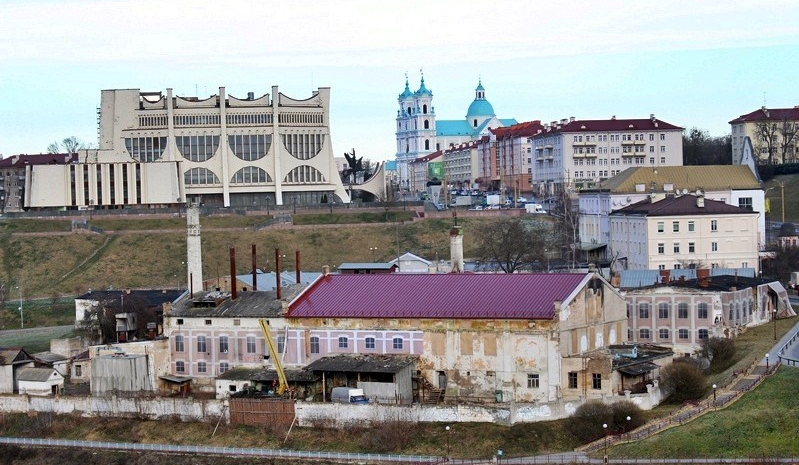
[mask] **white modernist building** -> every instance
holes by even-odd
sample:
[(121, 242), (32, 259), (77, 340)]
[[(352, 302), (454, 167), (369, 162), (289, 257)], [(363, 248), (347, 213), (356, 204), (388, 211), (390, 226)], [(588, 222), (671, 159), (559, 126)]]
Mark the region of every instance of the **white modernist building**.
[(561, 193), (565, 190), (576, 190), (592, 187), (601, 181), (611, 177), (630, 167), (642, 167), (678, 166), (683, 164), (682, 139), (682, 128), (659, 120), (652, 114), (649, 119), (617, 119), (613, 117), (607, 120), (577, 120), (573, 117), (552, 122), (544, 127), (539, 133), (531, 137), (533, 191), (542, 196)]
[(126, 205), (181, 204), (188, 201), (220, 206), (252, 206), (338, 202), (349, 202), (350, 197), (343, 186), (333, 153), (329, 124), (330, 88), (320, 88), (305, 100), (296, 100), (280, 93), (274, 85), (271, 93), (256, 98), (252, 92), (242, 99), (226, 95), (225, 88), (220, 86), (218, 94), (205, 98), (174, 96), (171, 88), (163, 92), (142, 92), (138, 89), (115, 89), (102, 91), (98, 117), (99, 149), (81, 152), (78, 164), (66, 166), (43, 166), (28, 179), (30, 207), (58, 206), (120, 208)]

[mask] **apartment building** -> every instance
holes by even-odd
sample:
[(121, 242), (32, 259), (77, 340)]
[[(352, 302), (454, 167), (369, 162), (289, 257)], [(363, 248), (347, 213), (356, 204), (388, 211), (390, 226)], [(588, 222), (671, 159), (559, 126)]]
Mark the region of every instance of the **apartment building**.
[(732, 142), (732, 164), (742, 164), (744, 153), (744, 141), (747, 136), (751, 139), (755, 155), (760, 162), (772, 164), (792, 163), (797, 161), (797, 155), (799, 155), (799, 105), (792, 108), (775, 108), (769, 109), (764, 106), (759, 109), (743, 115), (730, 121)]
[(448, 149), (443, 152), (444, 168), (445, 179), (447, 184), (460, 188), (472, 189), (478, 172), (477, 142), (472, 141), (459, 144)]
[(539, 121), (535, 120), (501, 128), (491, 129), (489, 135), (481, 138), (477, 146), (478, 157), (479, 183), (483, 190), (492, 191), (502, 191), (511, 194), (533, 194), (532, 175), (531, 137), (540, 132), (544, 128)]
[(610, 213), (610, 235), (609, 246), (613, 257), (615, 269), (653, 269), (708, 268), (754, 268), (759, 273), (759, 259), (757, 237), (758, 212), (745, 208), (707, 199), (702, 195), (679, 195), (653, 194), (649, 198)]
[(649, 119), (618, 119), (614, 116), (607, 120), (577, 120), (573, 117), (551, 122), (531, 138), (533, 190), (540, 196), (558, 194), (564, 190), (579, 190), (593, 187), (603, 180), (611, 177), (630, 167), (651, 167), (683, 165), (682, 142), (682, 128), (660, 120), (653, 113)]

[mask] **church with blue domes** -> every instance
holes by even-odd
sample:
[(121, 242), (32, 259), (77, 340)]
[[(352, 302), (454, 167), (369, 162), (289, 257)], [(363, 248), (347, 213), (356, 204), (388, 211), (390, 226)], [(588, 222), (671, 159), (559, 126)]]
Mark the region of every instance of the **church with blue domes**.
[(465, 118), (456, 120), (436, 120), (435, 109), (432, 104), (433, 94), (425, 85), (424, 75), (422, 74), (419, 89), (411, 92), (407, 74), (404, 91), (398, 95), (399, 108), (396, 119), (397, 123), (396, 130), (397, 151), (396, 155), (397, 169), (402, 187), (407, 187), (408, 175), (408, 163), (418, 157), (449, 148), (454, 145), (479, 139), (483, 136), (489, 135), (489, 130), (512, 125), (518, 123), (514, 118), (502, 119), (497, 117), (491, 104), (485, 97), (485, 90), (480, 79), (475, 90), (475, 96), (468, 108)]

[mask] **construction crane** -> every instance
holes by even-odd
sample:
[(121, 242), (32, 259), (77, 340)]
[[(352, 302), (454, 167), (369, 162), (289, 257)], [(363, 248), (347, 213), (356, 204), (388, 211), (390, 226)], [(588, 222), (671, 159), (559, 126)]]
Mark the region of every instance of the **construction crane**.
[(278, 379), (278, 385), (274, 393), (278, 396), (283, 396), (289, 387), (279, 356), (278, 352), (271, 334), (268, 321), (266, 319), (260, 318), (258, 321), (264, 335), (272, 363), (277, 373)]

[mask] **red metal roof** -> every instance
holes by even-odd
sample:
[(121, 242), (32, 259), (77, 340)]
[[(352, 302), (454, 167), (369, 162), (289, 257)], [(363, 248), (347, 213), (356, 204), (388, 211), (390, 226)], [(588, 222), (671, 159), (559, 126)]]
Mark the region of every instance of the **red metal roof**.
[(68, 164), (74, 163), (78, 163), (78, 154), (76, 153), (69, 154), (65, 153), (60, 153), (58, 154), (35, 154), (31, 155), (27, 154), (23, 154), (11, 156), (4, 158), (0, 158), (0, 167), (4, 168), (17, 167), (28, 165)]
[(763, 107), (747, 114), (742, 115), (735, 119), (729, 122), (729, 124), (743, 123), (749, 121), (766, 121), (764, 120), (779, 121), (786, 120), (788, 121), (799, 120), (799, 105), (792, 108), (780, 108), (768, 109)]
[(554, 301), (564, 301), (589, 275), (585, 273), (526, 273), (522, 274), (376, 274), (326, 275), (316, 281), (290, 305), (286, 316), (290, 318), (414, 318), (447, 319), (552, 319), (555, 314)]
[(553, 134), (604, 131), (633, 131), (638, 130), (642, 131), (646, 130), (650, 131), (663, 130), (681, 130), (682, 128), (655, 118), (643, 119), (617, 119), (614, 118), (605, 120), (576, 120), (560, 125), (551, 126), (532, 137), (541, 137)]
[(498, 138), (513, 137), (529, 137), (534, 135), (544, 129), (544, 127), (539, 120), (530, 121), (516, 124), (511, 126), (492, 129), (489, 130)]

